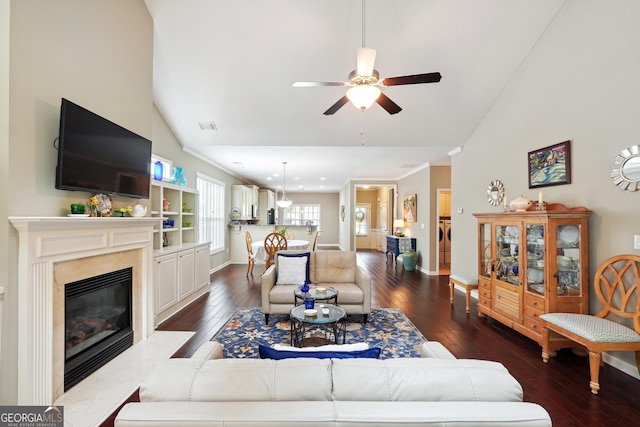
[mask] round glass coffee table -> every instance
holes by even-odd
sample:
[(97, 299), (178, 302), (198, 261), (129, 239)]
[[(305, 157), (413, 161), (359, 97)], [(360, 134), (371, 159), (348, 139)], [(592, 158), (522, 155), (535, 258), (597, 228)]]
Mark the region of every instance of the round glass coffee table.
[[(291, 326), (291, 346), (302, 347), (316, 346), (328, 344), (344, 344), (346, 339), (346, 311), (342, 308), (338, 306), (329, 304), (316, 304), (317, 315), (313, 316), (305, 316), (305, 305), (296, 306), (292, 309), (290, 314)], [(305, 336), (315, 329), (321, 330), (323, 336)]]
[(304, 302), (305, 298), (309, 297), (314, 299), (314, 301), (320, 301), (323, 303), (338, 305), (338, 292), (335, 288), (327, 287), (309, 286), (309, 290), (307, 292), (303, 292), (299, 287), (294, 290), (294, 306)]

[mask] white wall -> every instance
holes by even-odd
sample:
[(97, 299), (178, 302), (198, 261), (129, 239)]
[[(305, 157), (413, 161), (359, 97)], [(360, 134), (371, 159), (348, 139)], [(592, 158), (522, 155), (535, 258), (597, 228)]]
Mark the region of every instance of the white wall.
[[(527, 152), (571, 139), (571, 184), (543, 188), (545, 200), (572, 206), (585, 206), (594, 212), (590, 220), (589, 265), (591, 283), (598, 265), (611, 256), (628, 253), (640, 255), (640, 250), (633, 249), (633, 234), (640, 234), (640, 194), (622, 191), (613, 185), (609, 175), (611, 163), (618, 152), (624, 148), (639, 143), (640, 123), (637, 116), (640, 109), (640, 56), (637, 49), (640, 36), (640, 2), (629, 0), (567, 0), (462, 151), (452, 159), (452, 212), (463, 206), (465, 214), (452, 216), (453, 238), (452, 273), (474, 273), (477, 263), (476, 222), (472, 212), (498, 212), (502, 208), (490, 206), (486, 200), (486, 188), (493, 179), (501, 179), (510, 200), (520, 195), (537, 200), (538, 189), (528, 189)], [(631, 353), (619, 353), (615, 357), (634, 365)], [(590, 311), (595, 314), (597, 308), (595, 294), (591, 290)]]
[[(0, 138), (0, 155), (2, 190), (0, 209), (4, 222), (0, 250), (6, 283), (4, 297), (0, 394), (0, 404), (15, 404), (16, 373), (17, 299), (17, 233), (6, 220), (7, 216), (57, 216), (66, 212), (70, 203), (89, 198), (89, 193), (61, 191), (53, 187), (58, 154), (52, 143), (58, 135), (60, 100), (65, 97), (147, 138), (151, 138), (152, 108), (152, 21), (142, 0), (115, 2), (108, 0), (81, 1), (77, 0), (58, 0), (54, 2), (34, 0), (20, 0), (10, 2), (2, 1), (0, 12), (0, 66), (3, 71), (0, 83), (0, 92), (3, 105), (0, 109), (0, 126), (6, 123), (5, 103), (8, 98), (8, 112), (11, 125), (8, 139)], [(8, 93), (5, 77), (7, 51), (9, 78)], [(10, 36), (7, 49), (7, 30)], [(6, 127), (0, 127), (6, 136)]]
[[(7, 196), (9, 185), (8, 175), (9, 163), (9, 125), (10, 121), (9, 110), (9, 72), (10, 32), (10, 0), (0, 0), (0, 219), (5, 219), (8, 215), (9, 200)], [(2, 376), (2, 368), (5, 358), (3, 345), (9, 326), (3, 320), (4, 288), (7, 284), (9, 275), (8, 268), (8, 253), (6, 244), (0, 246), (0, 286), (3, 290), (0, 300), (0, 376)], [(10, 225), (8, 221), (4, 221), (0, 226), (0, 242), (8, 242), (9, 230)], [(3, 391), (0, 387), (0, 397)], [(0, 405), (4, 399), (0, 398)]]

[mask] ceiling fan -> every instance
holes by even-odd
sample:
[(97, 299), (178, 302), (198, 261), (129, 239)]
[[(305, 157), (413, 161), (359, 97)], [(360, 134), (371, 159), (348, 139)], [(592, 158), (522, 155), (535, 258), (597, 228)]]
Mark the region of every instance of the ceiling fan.
[(349, 74), (347, 82), (294, 82), (293, 87), (343, 86), (351, 87), (344, 96), (323, 113), (331, 116), (350, 100), (358, 108), (365, 110), (376, 102), (390, 114), (395, 114), (402, 111), (401, 107), (380, 91), (380, 87), (440, 82), (442, 75), (438, 72), (427, 73), (386, 78), (380, 79), (378, 71), (374, 69), (376, 50), (362, 47), (358, 49), (356, 65), (356, 69)]

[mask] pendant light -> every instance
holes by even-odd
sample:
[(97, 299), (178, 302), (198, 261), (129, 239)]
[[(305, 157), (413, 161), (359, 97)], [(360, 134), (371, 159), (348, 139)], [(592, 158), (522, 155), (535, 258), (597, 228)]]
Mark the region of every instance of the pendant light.
[(281, 208), (286, 208), (291, 206), (292, 205), (292, 201), (287, 198), (286, 193), (286, 166), (287, 162), (282, 162), (283, 166), (283, 187), (282, 196), (281, 200), (277, 200), (277, 205)]

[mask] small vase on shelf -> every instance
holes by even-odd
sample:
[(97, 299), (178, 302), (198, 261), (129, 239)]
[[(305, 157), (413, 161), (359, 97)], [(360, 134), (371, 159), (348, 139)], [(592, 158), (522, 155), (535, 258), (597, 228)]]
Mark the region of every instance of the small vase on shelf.
[(174, 167), (173, 172), (172, 183), (182, 186), (186, 186), (187, 183), (186, 178), (184, 175), (184, 172), (182, 167)]

